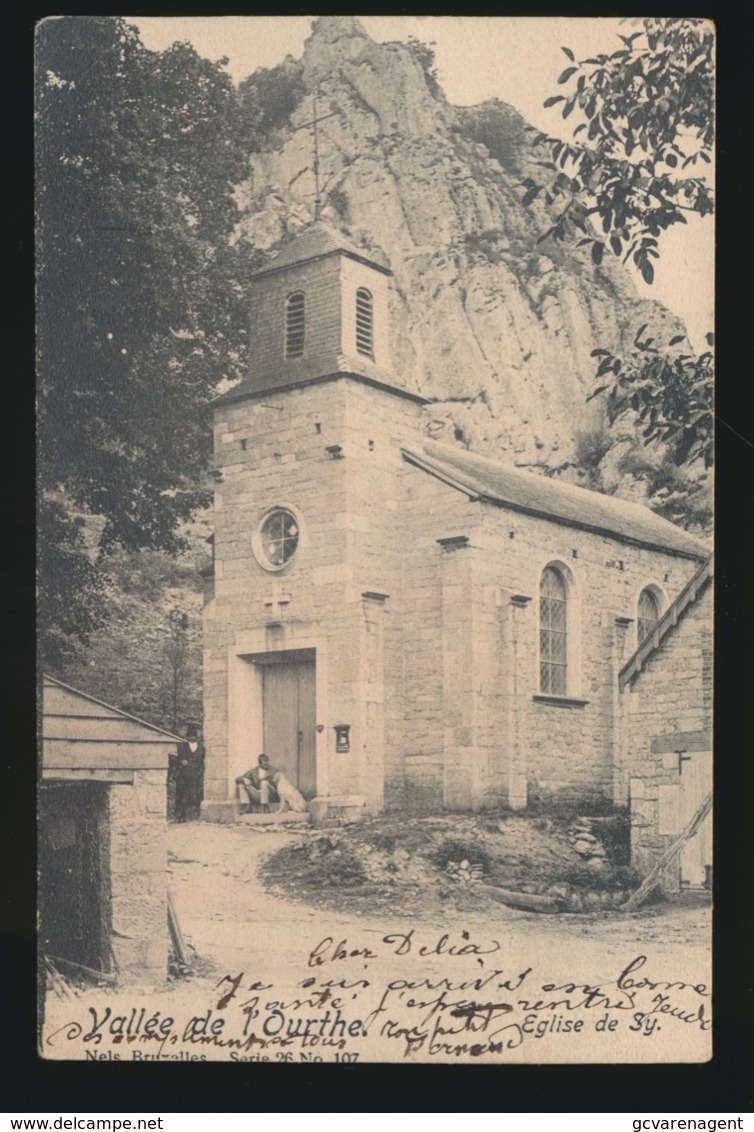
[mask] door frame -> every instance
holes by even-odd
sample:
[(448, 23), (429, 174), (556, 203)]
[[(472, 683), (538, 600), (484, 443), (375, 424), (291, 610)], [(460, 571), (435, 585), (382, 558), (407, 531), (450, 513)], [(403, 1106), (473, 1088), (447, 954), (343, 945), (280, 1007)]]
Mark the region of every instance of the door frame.
[[(250, 661), (261, 669), (263, 690), (262, 727), (264, 738), (263, 750), (273, 766), (282, 771), (308, 801), (316, 795), (316, 656), (312, 650), (289, 650), (285, 652), (268, 653), (252, 657)], [(276, 676), (284, 681), (282, 685), (276, 682)], [(302, 694), (305, 690), (305, 699), (302, 707)]]
[[(712, 787), (712, 750), (703, 751), (686, 751), (679, 753), (679, 782), (678, 793), (679, 823), (682, 829), (691, 818)], [(685, 843), (680, 852), (678, 860), (679, 872), (679, 886), (684, 890), (692, 890), (706, 887), (704, 880), (700, 883), (684, 878), (684, 870), (689, 868), (689, 858), (695, 853), (699, 853), (702, 845), (706, 845), (708, 860), (701, 862), (705, 871), (712, 868), (712, 812), (710, 812), (692, 838)], [(697, 790), (691, 797), (690, 805), (684, 805), (684, 764), (695, 764), (694, 771), (697, 777)], [(691, 780), (687, 776), (686, 782), (691, 789)], [(688, 772), (692, 771), (692, 765), (688, 765)]]
[(263, 661), (267, 663), (285, 663), (291, 660), (313, 660), (315, 670), (315, 698), (317, 726), (315, 733), (315, 765), (316, 797), (326, 796), (328, 792), (327, 738), (326, 729), (318, 730), (321, 723), (328, 718), (327, 649), (324, 638), (308, 633), (305, 626), (286, 626), (279, 640), (274, 640), (266, 627), (240, 634), (228, 654), (227, 751), (227, 791), (229, 800), (237, 797), (235, 779), (256, 764), (257, 757), (263, 750)]

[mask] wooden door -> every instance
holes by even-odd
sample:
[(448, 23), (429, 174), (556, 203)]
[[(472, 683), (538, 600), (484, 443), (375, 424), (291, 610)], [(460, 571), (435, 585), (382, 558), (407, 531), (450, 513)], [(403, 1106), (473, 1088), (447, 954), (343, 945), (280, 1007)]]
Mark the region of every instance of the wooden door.
[[(682, 830), (691, 820), (711, 789), (711, 752), (687, 751), (679, 755), (680, 773), (679, 826)], [(702, 888), (707, 880), (707, 871), (712, 863), (712, 815), (709, 814), (694, 836), (685, 844), (680, 857), (680, 882), (683, 887)]]
[(273, 767), (280, 769), (308, 800), (316, 795), (315, 736), (315, 663), (310, 661), (265, 664), (263, 670), (263, 721), (264, 751)]

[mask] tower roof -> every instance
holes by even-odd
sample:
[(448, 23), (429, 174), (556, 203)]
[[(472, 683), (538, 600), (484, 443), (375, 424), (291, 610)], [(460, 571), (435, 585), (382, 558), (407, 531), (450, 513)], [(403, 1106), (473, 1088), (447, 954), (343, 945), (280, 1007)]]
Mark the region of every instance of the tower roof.
[(253, 274), (257, 276), (277, 271), (336, 254), (340, 254), (365, 264), (386, 275), (392, 275), (391, 271), (386, 265), (349, 242), (344, 236), (319, 219), (298, 235), (289, 243), (266, 265)]

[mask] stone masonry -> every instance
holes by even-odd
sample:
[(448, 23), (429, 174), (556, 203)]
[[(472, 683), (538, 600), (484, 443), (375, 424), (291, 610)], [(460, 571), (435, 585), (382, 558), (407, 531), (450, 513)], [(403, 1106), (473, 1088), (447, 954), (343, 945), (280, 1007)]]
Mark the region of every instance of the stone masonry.
[[(713, 675), (712, 633), (713, 586), (709, 584), (662, 641), (662, 647), (654, 651), (623, 696), (625, 713), (626, 767), (630, 782), (632, 859), (639, 870), (645, 872), (681, 831), (683, 821), (679, 812), (681, 788), (679, 755), (673, 748), (691, 748), (683, 757), (698, 760), (705, 785), (702, 791), (712, 789), (712, 751), (711, 747)], [(679, 886), (679, 866), (677, 861), (670, 865), (663, 878), (665, 891), (676, 891)]]
[[(390, 807), (473, 809), (506, 803), (517, 808), (544, 797), (629, 799), (617, 674), (637, 646), (637, 604), (643, 588), (651, 586), (663, 611), (704, 561), (705, 548), (655, 516), (644, 522), (641, 509), (610, 500), (608, 518), (590, 523), (589, 499), (604, 516), (606, 499), (572, 487), (561, 514), (557, 501), (559, 485), (518, 471), (525, 504), (496, 497), (423, 457), (431, 407), (391, 374), (384, 323), (389, 311), (385, 271), (326, 241), (317, 245), (313, 233), (299, 265), (294, 241), (278, 271), (263, 273), (264, 293), (255, 323), (249, 379), (216, 403), (214, 460), (222, 478), (215, 497), (215, 589), (205, 611), (205, 731), (208, 747), (205, 815), (217, 817), (234, 796), (234, 778), (256, 761), (264, 737), (262, 666), (285, 655), (314, 659), (316, 689), (316, 814)], [(539, 692), (539, 581), (546, 566), (554, 566), (567, 587), (567, 690), (561, 697)], [(259, 554), (259, 525), (275, 506), (294, 516), (300, 533), (297, 551), (281, 569), (268, 569)], [(348, 316), (356, 286), (368, 286), (375, 297), (375, 360), (356, 358)], [(307, 351), (296, 363), (283, 359), (285, 296), (298, 286), (307, 293)], [(350, 750), (336, 751), (335, 724), (350, 727)], [(541, 506), (527, 500), (539, 491), (548, 498)], [(574, 497), (583, 519), (572, 519)]]
[(116, 968), (131, 983), (159, 984), (166, 977), (166, 958), (169, 948), (166, 901), (167, 850), (166, 800), (167, 794), (166, 771), (158, 769), (135, 770), (132, 785), (113, 785), (109, 790), (110, 871), (112, 947)]

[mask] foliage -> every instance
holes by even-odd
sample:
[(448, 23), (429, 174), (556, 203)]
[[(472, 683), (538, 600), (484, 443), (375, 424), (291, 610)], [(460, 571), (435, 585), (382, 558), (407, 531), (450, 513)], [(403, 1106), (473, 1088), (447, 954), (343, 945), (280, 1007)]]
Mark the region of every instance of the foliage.
[(98, 593), (96, 561), (82, 552), (75, 513), (102, 516), (101, 546), (179, 548), (176, 527), (208, 498), (202, 478), (211, 451), (206, 406), (220, 377), (239, 376), (246, 315), (243, 302), (243, 250), (227, 246), (236, 211), (231, 186), (243, 176), (246, 158), (238, 142), (238, 106), (230, 78), (219, 65), (200, 58), (186, 43), (158, 54), (144, 48), (135, 29), (119, 18), (65, 18), (42, 22), (37, 41), (39, 384), (41, 653), (43, 662), (54, 666), (91, 632), (104, 611)]
[(209, 559), (201, 521), (186, 536), (189, 548), (176, 554), (152, 549), (128, 550), (116, 547), (99, 565), (97, 575), (103, 600), (107, 602), (108, 618), (92, 625), (86, 650), (80, 656), (69, 649), (57, 670), (64, 681), (168, 730), (201, 718), (202, 666), (201, 611), (203, 602), (199, 572)]
[(341, 220), (346, 221), (348, 213), (348, 197), (346, 192), (340, 188), (336, 187), (329, 190), (327, 194), (327, 202), (336, 212)]
[[(562, 48), (570, 62), (557, 80), (568, 92), (547, 98), (545, 106), (560, 106), (563, 119), (576, 115), (571, 142), (538, 133), (533, 142), (549, 151), (549, 159), (538, 163), (548, 174), (541, 184), (528, 177), (523, 184), (525, 205), (531, 205), (540, 195), (558, 214), (541, 239), (578, 240), (578, 246), (589, 246), (594, 264), (601, 265), (606, 250), (634, 264), (647, 284), (652, 284), (663, 231), (686, 222), (689, 213), (703, 217), (713, 212), (713, 191), (705, 176), (705, 167), (712, 163), (714, 139), (714, 30), (709, 20), (669, 18), (642, 20), (642, 29), (621, 38), (620, 50), (578, 62), (571, 48)], [(600, 359), (597, 376), (611, 375), (615, 379), (594, 391), (608, 393), (607, 413), (611, 423), (628, 411), (634, 413), (647, 443), (657, 439), (671, 443), (674, 460), (680, 465), (702, 459), (706, 468), (712, 464), (712, 355), (663, 354), (653, 344), (653, 339), (641, 340), (642, 327), (629, 358), (618, 357), (608, 350), (593, 351)]]
[(576, 461), (580, 467), (591, 470), (596, 470), (600, 463), (611, 447), (611, 442), (604, 429), (595, 429), (579, 433), (576, 438)]
[(561, 870), (558, 877), (558, 882), (568, 885), (578, 890), (607, 892), (618, 890), (630, 891), (638, 887), (642, 878), (634, 868), (624, 865), (606, 865), (599, 869), (583, 864), (574, 864)]
[(368, 881), (367, 873), (360, 859), (346, 840), (326, 837), (283, 847), (270, 855), (263, 863), (261, 870), (262, 878), (268, 883), (300, 884), (303, 888), (344, 887), (361, 887)]
[(259, 149), (258, 139), (266, 136), (273, 130), (288, 124), (293, 113), (305, 96), (306, 91), (300, 63), (288, 60), (270, 69), (259, 68), (239, 84), (240, 109), (245, 131), (251, 149)]
[(583, 471), (587, 482), (592, 489), (601, 491), (602, 481), (600, 466), (601, 462), (611, 448), (611, 441), (604, 428), (582, 431), (575, 436), (575, 462), (579, 469)]
[[(572, 63), (559, 75), (558, 84), (572, 84), (575, 90), (547, 98), (545, 107), (562, 103), (562, 118), (567, 118), (578, 108), (573, 138), (585, 131), (586, 141), (569, 142), (539, 134), (535, 140), (549, 149), (551, 160), (540, 163), (551, 175), (546, 185), (527, 180), (524, 201), (528, 204), (543, 191), (550, 206), (559, 202), (565, 206), (543, 238), (563, 239), (580, 229), (597, 265), (607, 247), (626, 261), (632, 257), (648, 284), (655, 277), (651, 259), (659, 257), (658, 236), (673, 225), (686, 223), (687, 211), (703, 216), (713, 212), (713, 193), (704, 176), (692, 176), (687, 172), (692, 166), (711, 164), (714, 140), (713, 29), (709, 22), (696, 19), (646, 19), (642, 30), (621, 38), (624, 47), (610, 54), (577, 62), (570, 48), (562, 49)], [(587, 227), (590, 216), (598, 220), (603, 236), (595, 237)]]
[(653, 510), (669, 520), (688, 529), (707, 536), (711, 533), (713, 513), (712, 484), (710, 473), (706, 472), (691, 477), (684, 468), (678, 466), (666, 448), (659, 463), (646, 458), (641, 449), (631, 448), (619, 457), (617, 468), (622, 475), (629, 475), (645, 482), (648, 500)]
[(406, 44), (412, 56), (422, 69), (427, 86), (431, 93), (436, 96), (442, 93), (437, 69), (435, 65), (435, 50), (436, 44), (424, 42), (413, 36), (409, 36)]
[[(38, 601), (38, 622), (43, 635), (42, 660), (48, 670), (57, 671), (75, 655), (75, 642), (88, 643), (94, 630), (104, 617), (106, 608), (105, 582), (85, 542), (85, 521), (82, 516), (73, 514), (61, 499), (49, 498), (41, 501), (38, 519), (38, 570), (40, 581)], [(77, 596), (71, 601), (71, 593)]]
[(609, 861), (613, 866), (621, 866), (630, 864), (630, 815), (627, 807), (620, 807), (611, 815), (600, 820), (594, 831), (599, 837), (607, 853)]
[[(629, 411), (643, 427), (642, 434), (645, 445), (657, 440), (670, 442), (672, 458), (676, 465), (685, 465), (701, 459), (707, 469), (713, 464), (713, 383), (714, 361), (711, 349), (698, 357), (687, 353), (669, 353), (658, 348), (653, 337), (642, 338), (647, 324), (639, 328), (634, 340), (634, 347), (628, 358), (619, 358), (607, 349), (594, 349), (592, 356), (600, 358), (596, 378), (610, 378), (593, 390), (587, 400), (606, 392), (608, 420), (611, 424)], [(672, 338), (668, 344), (671, 350), (685, 340), (683, 334)], [(712, 335), (708, 335), (708, 343), (712, 345)]]
[(481, 255), (491, 263), (498, 264), (503, 260), (499, 245), (505, 234), (499, 229), (490, 229), (477, 233), (469, 233), (464, 236), (464, 244), (467, 252), (471, 255)]
[(492, 863), (490, 855), (484, 846), (476, 842), (450, 838), (444, 840), (440, 846), (430, 854), (430, 859), (440, 870), (445, 870), (450, 862), (460, 863), (466, 860), (473, 864), (483, 864), (485, 873), (489, 873)]
[(458, 108), (458, 113), (461, 123), (461, 131), (464, 137), (484, 145), (493, 159), (497, 160), (504, 169), (518, 169), (520, 161), (520, 153), (525, 137), (525, 128), (522, 117), (510, 107), (498, 100), (494, 99), (484, 105), (468, 108)]

